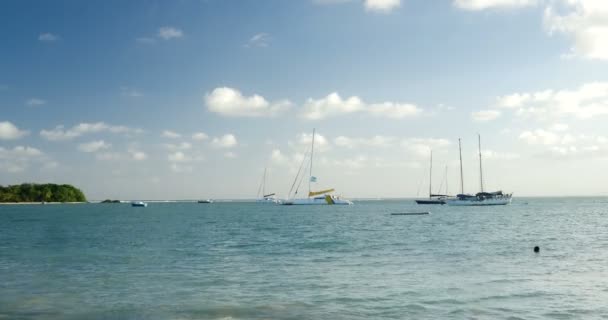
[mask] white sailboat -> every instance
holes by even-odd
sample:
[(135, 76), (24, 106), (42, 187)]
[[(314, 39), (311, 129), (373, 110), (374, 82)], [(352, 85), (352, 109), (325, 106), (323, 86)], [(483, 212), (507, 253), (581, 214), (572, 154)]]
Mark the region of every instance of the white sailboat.
[[(304, 163), (305, 157), (295, 178), (292, 188), (297, 184), (298, 186), (295, 191), (293, 200), (289, 198), (281, 203), (284, 205), (350, 205), (354, 203), (350, 200), (339, 198), (341, 197), (331, 194), (335, 191), (333, 188), (319, 191), (311, 191), (312, 183), (316, 182), (317, 178), (313, 174), (314, 142), (315, 144), (315, 130), (313, 129), (309, 168), (308, 187), (308, 196), (305, 198), (295, 198), (298, 192), (298, 189), (304, 177), (304, 172), (300, 178), (300, 173)], [(291, 189), (287, 197), (291, 196)]]
[(266, 182), (267, 168), (265, 168), (264, 171), (262, 181), (258, 189), (257, 197), (257, 201), (256, 202), (260, 203), (271, 204), (275, 204), (279, 202), (277, 198), (276, 197), (275, 193), (272, 193), (266, 194), (265, 186)]
[(482, 160), (480, 137), (478, 134), (479, 161), (480, 179), (480, 192), (474, 195), (464, 194), (463, 172), (462, 165), (462, 160), (461, 141), (459, 138), (460, 165), (461, 181), (461, 194), (459, 194), (454, 198), (446, 199), (446, 204), (453, 206), (478, 206), (501, 205), (506, 205), (511, 203), (512, 199), (512, 194), (506, 194), (501, 191), (489, 192), (484, 191), (483, 179)]
[[(435, 204), (441, 204), (441, 205), (445, 204), (445, 200), (448, 196), (445, 194), (433, 194), (432, 191), (432, 164), (433, 160), (432, 153), (432, 149), (430, 152), (430, 156), (429, 179), (429, 197), (425, 199), (417, 199), (414, 201), (418, 204), (424, 205)], [(446, 186), (446, 190), (447, 192), (447, 188)], [(446, 169), (447, 171), (447, 166)]]

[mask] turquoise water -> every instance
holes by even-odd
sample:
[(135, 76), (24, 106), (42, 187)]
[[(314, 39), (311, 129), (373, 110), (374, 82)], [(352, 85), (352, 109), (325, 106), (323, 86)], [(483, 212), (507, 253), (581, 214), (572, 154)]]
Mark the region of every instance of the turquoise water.
[[(608, 318), (608, 198), (572, 198), (540, 199), (516, 199), (511, 206), (479, 208), (470, 207), (418, 206), (411, 201), (362, 201), (353, 206), (275, 206), (247, 203), (152, 203), (146, 208), (133, 208), (126, 204), (0, 206), (0, 319), (456, 319), (553, 319)], [(390, 216), (391, 212), (418, 211), (425, 208), (433, 213), (426, 216)], [(542, 247), (539, 255), (532, 252), (535, 245)]]

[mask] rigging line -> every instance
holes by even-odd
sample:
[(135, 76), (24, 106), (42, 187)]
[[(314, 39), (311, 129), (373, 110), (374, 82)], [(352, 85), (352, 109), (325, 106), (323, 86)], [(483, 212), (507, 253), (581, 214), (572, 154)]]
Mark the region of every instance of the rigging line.
[(482, 158), (481, 147), (480, 134), (478, 134), (478, 142), (479, 160), (479, 164), (480, 176), (479, 174), (480, 180), (480, 191), (484, 193), (483, 169), (482, 171)]
[(425, 172), (422, 176), (422, 178), (418, 181), (420, 181), (418, 185), (417, 190), (416, 197), (419, 197), (420, 191), (425, 181), (426, 174)]
[[(305, 178), (305, 174), (302, 174), (300, 178), (300, 180), (298, 184), (297, 185), (296, 192), (295, 190), (294, 196), (294, 198), (296, 194), (297, 194), (302, 183), (304, 178)], [(304, 171), (305, 172), (308, 167), (306, 167)], [(310, 191), (309, 192), (310, 194)]]
[(445, 171), (443, 176), (437, 193), (440, 194), (441, 194), (441, 191), (443, 187), (444, 182), (446, 182), (446, 193), (444, 194), (447, 194), (447, 182), (446, 180), (447, 170)]
[(258, 188), (257, 194), (257, 198), (260, 198), (260, 193), (262, 189), (262, 185), (264, 184), (264, 178), (263, 178), (261, 183)]
[(295, 186), (301, 171), (307, 158), (308, 154), (308, 152), (305, 153), (299, 168), (293, 183), (290, 189), (288, 194), (288, 198), (290, 197)]
[(311, 192), (311, 188), (313, 169), (313, 161), (314, 151), (315, 133), (316, 129), (314, 128), (313, 127), (312, 141), (311, 145), (310, 160), (310, 169), (308, 185), (309, 193)]

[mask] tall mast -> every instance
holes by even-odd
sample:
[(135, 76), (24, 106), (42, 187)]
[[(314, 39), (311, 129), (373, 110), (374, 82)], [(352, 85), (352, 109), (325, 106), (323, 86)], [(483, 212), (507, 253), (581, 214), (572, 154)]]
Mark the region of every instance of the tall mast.
[(482, 158), (481, 149), (480, 134), (478, 134), (478, 143), (479, 157), (479, 161), (480, 179), (480, 188), (481, 192), (484, 192), (483, 176), (482, 165)]
[(464, 194), (464, 190), (463, 175), (462, 158), (461, 143), (461, 139), (459, 137), (459, 147), (460, 165), (461, 190), (461, 194)]
[(314, 149), (315, 133), (315, 129), (313, 128), (312, 140), (311, 147), (310, 165), (309, 178), (309, 195), (311, 191), (312, 174), (313, 170), (313, 161)]
[(265, 192), (265, 185), (266, 179), (267, 167), (265, 167), (263, 176), (262, 189), (262, 197), (264, 197), (266, 193)]
[(449, 195), (448, 180), (449, 182), (448, 173), (448, 167), (446, 164), (445, 171), (446, 182), (445, 180), (446, 186), (446, 190), (445, 195)]
[(430, 151), (430, 161), (429, 178), (429, 198), (431, 198), (432, 194), (432, 148)]

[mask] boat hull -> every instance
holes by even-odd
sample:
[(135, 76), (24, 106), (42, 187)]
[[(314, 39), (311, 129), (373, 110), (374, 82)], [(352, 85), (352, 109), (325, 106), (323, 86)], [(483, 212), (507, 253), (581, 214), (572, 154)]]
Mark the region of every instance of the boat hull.
[(283, 205), (352, 205), (353, 203), (352, 201), (329, 196), (327, 196), (322, 198), (320, 197), (315, 198), (293, 199), (282, 202)]
[(446, 200), (446, 204), (450, 206), (484, 206), (503, 205), (507, 205), (511, 203), (512, 199), (511, 197), (501, 197), (503, 198), (485, 199), (473, 199), (469, 200), (457, 199), (452, 199)]
[(418, 204), (425, 205), (442, 205), (446, 203), (445, 200), (427, 199), (418, 199), (414, 201)]
[(278, 204), (280, 201), (278, 199), (274, 198), (264, 198), (256, 200), (257, 203), (264, 204)]
[(131, 203), (132, 207), (147, 207), (147, 203), (143, 202), (135, 202)]

